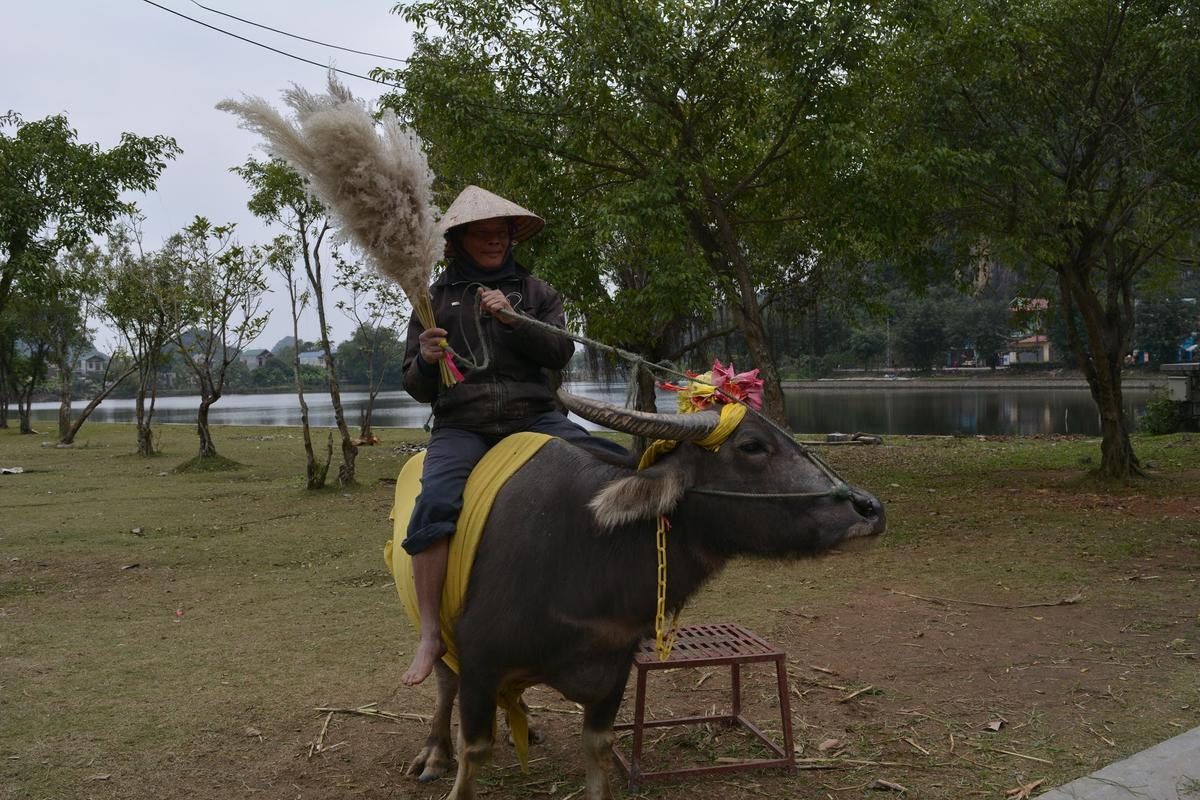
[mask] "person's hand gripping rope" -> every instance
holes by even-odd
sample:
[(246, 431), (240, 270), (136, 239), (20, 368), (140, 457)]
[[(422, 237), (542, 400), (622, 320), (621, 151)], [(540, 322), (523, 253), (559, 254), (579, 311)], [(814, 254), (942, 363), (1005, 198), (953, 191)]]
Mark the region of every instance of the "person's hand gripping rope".
[[(480, 309), (507, 325), (511, 325), (516, 314), (505, 294), (499, 289), (485, 289), (479, 286), (477, 293)], [(449, 346), (446, 330), (438, 327), (432, 327), (424, 330), (419, 337), (420, 356), (428, 363), (433, 364), (446, 358)]]

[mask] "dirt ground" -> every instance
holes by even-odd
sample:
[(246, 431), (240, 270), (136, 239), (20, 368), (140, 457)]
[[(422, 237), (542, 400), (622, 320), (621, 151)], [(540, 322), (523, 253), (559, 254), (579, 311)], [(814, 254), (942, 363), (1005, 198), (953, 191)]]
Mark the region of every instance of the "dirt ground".
[[(64, 453), (0, 432), (0, 460), (35, 467), (23, 482), (0, 485), (0, 798), (441, 798), (452, 780), (420, 784), (402, 773), (424, 737), (435, 689), (397, 685), (414, 640), (378, 555), (392, 476), (405, 456), (378, 447), (363, 456), (359, 488), (307, 495), (295, 485), (294, 442), (257, 429), (225, 429), (225, 454), (248, 466), (236, 472), (193, 477), (163, 474), (189, 454), (186, 431), (163, 435), (171, 458), (135, 460), (119, 426), (98, 426), (90, 448)], [(731, 797), (844, 798), (894, 796), (941, 799), (1030, 796), (1200, 724), (1200, 438), (1178, 436), (1141, 439), (1135, 444), (1155, 478), (1116, 491), (1094, 484), (1083, 473), (1096, 442), (1082, 439), (893, 439), (882, 447), (830, 448), (827, 456), (851, 481), (877, 493), (888, 509), (890, 533), (873, 546), (800, 563), (736, 561), (694, 599), (682, 623), (739, 622), (786, 651), (798, 772), (754, 771), (644, 785), (624, 796), (710, 800)], [(581, 797), (580, 711), (552, 691), (537, 687), (526, 694), (546, 743), (533, 747), (527, 774), (503, 741), (479, 783), (483, 797)], [(644, 768), (711, 765), (768, 754), (742, 733), (708, 724), (651, 731)], [(648, 713), (658, 718), (720, 711), (729, 706), (728, 670), (703, 668), (651, 674)], [(743, 671), (744, 713), (772, 736), (781, 735), (774, 671), (758, 665)], [(314, 709), (379, 709), (395, 718)], [(630, 719), (632, 680), (620, 719)]]

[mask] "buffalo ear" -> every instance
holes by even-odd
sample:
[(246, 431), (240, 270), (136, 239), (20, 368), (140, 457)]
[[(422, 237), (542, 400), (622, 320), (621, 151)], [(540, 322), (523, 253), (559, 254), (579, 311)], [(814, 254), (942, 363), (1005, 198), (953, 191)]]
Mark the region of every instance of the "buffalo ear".
[(598, 492), (588, 504), (598, 525), (604, 530), (610, 530), (620, 525), (644, 519), (650, 519), (672, 512), (689, 486), (688, 474), (671, 460), (613, 481)]

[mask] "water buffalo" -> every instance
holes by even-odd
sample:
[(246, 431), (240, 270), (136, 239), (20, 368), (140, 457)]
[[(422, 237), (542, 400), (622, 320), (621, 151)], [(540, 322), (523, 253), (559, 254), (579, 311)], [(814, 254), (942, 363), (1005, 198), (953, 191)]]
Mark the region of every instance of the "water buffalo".
[(549, 685), (584, 707), (583, 730), (587, 800), (612, 798), (609, 778), (614, 724), (638, 641), (653, 631), (656, 603), (656, 518), (669, 514), (667, 607), (676, 610), (731, 557), (746, 554), (783, 558), (816, 554), (849, 538), (880, 534), (885, 527), (882, 505), (872, 495), (840, 484), (835, 475), (766, 421), (749, 414), (716, 453), (689, 443), (714, 429), (718, 412), (705, 411), (684, 415), (648, 415), (560, 393), (564, 403), (579, 415), (620, 431), (683, 442), (644, 471), (558, 439), (550, 442), (503, 487), (487, 521), (456, 630), (461, 675), (437, 662), (438, 701), (428, 738), (409, 770), (425, 781), (445, 774), (455, 757), (449, 730), (455, 693), (460, 697), (459, 760), (451, 800), (473, 799), (475, 776), (492, 754), (497, 685), (509, 676)]

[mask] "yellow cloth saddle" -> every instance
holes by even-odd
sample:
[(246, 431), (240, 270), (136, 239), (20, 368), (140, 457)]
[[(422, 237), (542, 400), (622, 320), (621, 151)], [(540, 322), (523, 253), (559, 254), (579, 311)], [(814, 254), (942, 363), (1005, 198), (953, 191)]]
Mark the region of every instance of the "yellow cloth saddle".
[[(459, 669), (458, 653), (453, 636), (454, 626), (461, 613), (475, 554), (495, 497), (510, 477), (553, 437), (544, 434), (523, 432), (508, 436), (488, 451), (470, 474), (464, 493), (464, 505), (459, 517), (455, 534), (450, 538), (447, 571), (442, 597), (441, 614), (442, 639), (448, 649), (442, 660), (457, 673)], [(414, 627), (419, 630), (419, 616), (410, 555), (400, 546), (407, 534), (408, 523), (419, 491), (425, 453), (421, 452), (408, 460), (397, 478), (394, 503), (390, 518), (393, 522), (393, 538), (384, 545), (384, 558), (395, 579), (397, 590)], [(530, 684), (503, 683), (498, 690), (497, 703), (505, 712), (522, 768), (528, 766), (528, 721), (521, 705), (521, 694)]]

